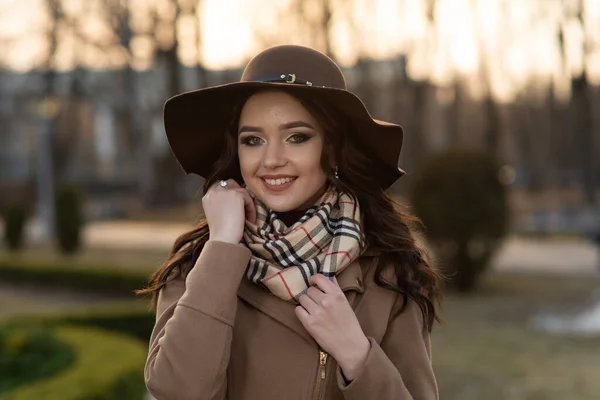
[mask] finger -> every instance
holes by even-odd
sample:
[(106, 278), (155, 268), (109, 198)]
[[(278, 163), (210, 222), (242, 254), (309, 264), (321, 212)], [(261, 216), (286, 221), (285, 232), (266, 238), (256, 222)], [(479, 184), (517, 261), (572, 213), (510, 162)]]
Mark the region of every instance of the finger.
[(227, 179), (227, 187), (223, 188), (220, 185), (220, 181), (215, 182), (211, 187), (211, 189), (215, 188), (219, 189), (228, 190), (232, 190), (238, 192), (243, 196), (245, 215), (246, 219), (253, 223), (257, 222), (256, 221), (256, 208), (253, 200), (246, 189), (242, 188), (234, 179)]
[(244, 190), (245, 205), (246, 219), (252, 223), (256, 223), (257, 218), (257, 214), (256, 207), (254, 201), (248, 192), (244, 189), (241, 190)]
[(300, 304), (309, 314), (313, 314), (319, 307), (317, 303), (307, 295), (305, 294), (304, 294), (300, 296), (298, 300)]
[(323, 299), (325, 298), (326, 294), (324, 293), (319, 289), (314, 287), (310, 287), (307, 291), (307, 294), (316, 304), (320, 304)]
[(239, 188), (239, 186), (236, 181), (232, 179), (230, 179), (226, 180), (227, 184), (226, 188), (221, 187), (220, 184), (221, 180), (216, 181), (210, 186), (209, 191), (217, 189), (225, 190), (226, 189), (232, 189)]
[(241, 193), (243, 197), (245, 210), (246, 219), (252, 223), (256, 223), (256, 208), (254, 202), (252, 198), (246, 190), (242, 188), (238, 188), (234, 191)]
[(301, 322), (305, 327), (310, 317), (310, 315), (303, 306), (296, 306), (295, 309), (295, 313), (297, 317)]
[(226, 182), (227, 182), (227, 186), (226, 189), (239, 189), (242, 187), (233, 179), (227, 179)]
[(334, 285), (328, 278), (321, 274), (317, 274), (310, 277), (309, 283), (314, 284), (325, 293), (333, 293), (339, 290), (339, 286)]

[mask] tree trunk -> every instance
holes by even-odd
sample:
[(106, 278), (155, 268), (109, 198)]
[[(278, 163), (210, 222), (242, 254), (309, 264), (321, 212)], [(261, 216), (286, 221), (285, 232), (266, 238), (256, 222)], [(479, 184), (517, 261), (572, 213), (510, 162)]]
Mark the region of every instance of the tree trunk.
[(580, 145), (582, 180), (584, 202), (589, 205), (595, 205), (595, 175), (594, 148), (595, 148), (590, 89), (585, 73), (580, 76), (572, 80), (572, 98), (574, 114), (573, 123), (574, 123), (575, 137), (580, 137)]
[(454, 271), (456, 271), (456, 276), (452, 277), (454, 285), (458, 292), (463, 293), (471, 293), (475, 289), (478, 276), (478, 269), (476, 268), (475, 261), (469, 256), (468, 249), (468, 242), (458, 243), (458, 251), (454, 263), (455, 261)]

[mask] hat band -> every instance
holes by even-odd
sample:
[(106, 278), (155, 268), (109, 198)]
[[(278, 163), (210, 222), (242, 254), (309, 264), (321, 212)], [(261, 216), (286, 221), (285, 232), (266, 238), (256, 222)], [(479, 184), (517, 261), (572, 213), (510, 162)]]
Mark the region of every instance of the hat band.
[(256, 82), (279, 82), (293, 84), (298, 84), (310, 86), (314, 84), (307, 80), (299, 78), (294, 74), (290, 73), (291, 74), (286, 74), (265, 76), (250, 80)]

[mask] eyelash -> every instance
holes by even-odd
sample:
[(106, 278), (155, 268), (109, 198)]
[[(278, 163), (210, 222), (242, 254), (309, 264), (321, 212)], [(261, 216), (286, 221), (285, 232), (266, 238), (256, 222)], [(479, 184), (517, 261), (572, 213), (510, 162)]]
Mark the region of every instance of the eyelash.
[(292, 142), (296, 144), (307, 142), (311, 137), (311, 136), (307, 134), (302, 133), (298, 133), (296, 134), (292, 134), (294, 135), (290, 136), (290, 139), (295, 137), (300, 139), (297, 141)]
[[(253, 141), (255, 140), (260, 140), (260, 138), (256, 136), (247, 136), (243, 138), (242, 137), (241, 144), (252, 147), (257, 145), (260, 144)], [(294, 137), (298, 139), (296, 141), (292, 141), (293, 144), (298, 144), (303, 143), (309, 140), (311, 137), (310, 135), (301, 133), (298, 133), (291, 136), (290, 135), (290, 139)]]
[(258, 143), (253, 143), (251, 142), (255, 139), (261, 139), (255, 136), (247, 136), (243, 138), (242, 137), (241, 144), (248, 146), (256, 146), (257, 144)]

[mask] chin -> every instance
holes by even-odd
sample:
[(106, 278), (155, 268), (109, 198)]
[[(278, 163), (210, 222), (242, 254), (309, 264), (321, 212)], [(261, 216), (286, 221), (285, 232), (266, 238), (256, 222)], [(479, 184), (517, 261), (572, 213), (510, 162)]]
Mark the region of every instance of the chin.
[(260, 200), (269, 208), (275, 212), (280, 213), (297, 210), (300, 205), (297, 202), (290, 199), (280, 199), (264, 198)]

